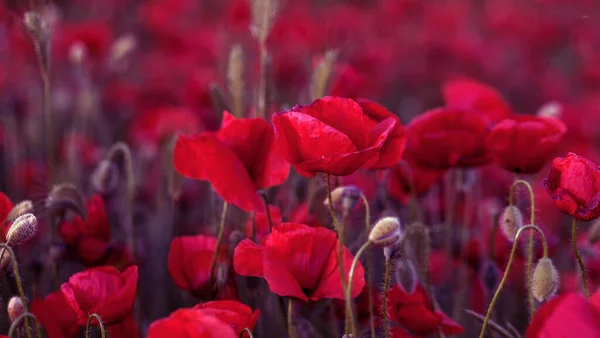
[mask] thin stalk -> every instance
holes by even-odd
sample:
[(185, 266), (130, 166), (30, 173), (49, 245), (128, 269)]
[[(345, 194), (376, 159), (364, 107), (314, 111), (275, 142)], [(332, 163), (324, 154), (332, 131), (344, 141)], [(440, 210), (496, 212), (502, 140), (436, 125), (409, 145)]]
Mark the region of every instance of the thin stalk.
[(252, 331), (248, 328), (247, 327), (243, 329), (242, 330), (240, 333), (239, 338), (240, 338), (244, 337), (244, 333), (247, 333), (249, 337), (250, 338), (254, 338)]
[[(20, 276), (17, 263), (16, 257), (13, 250), (6, 243), (1, 243), (0, 246), (3, 250), (7, 250), (10, 256), (13, 268), (13, 272), (15, 280), (21, 301), (23, 305), (23, 311), (28, 314), (28, 308), (27, 301)], [(28, 338), (32, 338), (31, 330), (29, 324), (29, 319), (26, 315), (24, 318), (26, 331)], [(2, 256), (4, 253), (2, 251)]]
[(354, 277), (355, 269), (361, 255), (370, 247), (372, 243), (371, 241), (366, 241), (361, 247), (356, 254), (353, 261), (350, 269), (348, 278), (349, 282), (346, 291), (346, 311), (347, 315), (346, 320), (350, 323), (346, 323), (346, 337), (355, 336), (356, 332), (356, 327), (354, 321), (352, 309), (352, 281)]
[(387, 312), (387, 293), (389, 288), (390, 280), (390, 259), (386, 258), (385, 267), (384, 282), (384, 286), (382, 294), (382, 315), (384, 331), (384, 338), (389, 338), (389, 320)]
[(338, 264), (342, 287), (342, 289), (346, 289), (346, 279), (344, 266), (343, 262), (343, 258), (344, 238), (345, 228), (344, 224), (339, 224), (335, 213), (333, 201), (331, 193), (332, 192), (331, 183), (331, 177), (328, 173), (326, 177), (329, 209), (331, 215), (334, 228), (338, 231), (338, 246), (337, 250), (338, 258)]
[(224, 202), (222, 211), (221, 220), (218, 232), (217, 238), (217, 242), (214, 254), (213, 255), (210, 267), (210, 285), (214, 284), (213, 283), (213, 279), (214, 271), (222, 242), (224, 233), (227, 214), (229, 204), (226, 202)]
[(91, 323), (94, 318), (98, 320), (101, 336), (103, 338), (105, 338), (106, 334), (106, 330), (105, 329), (104, 324), (101, 318), (97, 313), (93, 313), (88, 317), (87, 326), (86, 324), (85, 338), (90, 338), (90, 327)]
[(548, 247), (545, 235), (541, 229), (535, 225), (529, 224), (519, 229), (516, 234), (514, 239), (513, 244), (507, 265), (502, 278), (494, 295), (489, 305), (482, 327), (479, 338), (484, 338), (486, 329), (492, 313), (494, 307), (499, 297), (501, 291), (506, 281), (515, 256), (518, 240), (523, 231), (530, 229), (538, 232), (542, 238), (543, 244), (543, 256), (547, 258), (548, 252)]
[(292, 323), (293, 311), (293, 300), (290, 296), (288, 299), (287, 319), (288, 338), (296, 338), (296, 333), (294, 329)]
[(258, 47), (260, 67), (259, 80), (258, 94), (257, 103), (257, 116), (260, 118), (266, 118), (266, 81), (267, 73), (266, 75), (267, 62), (267, 58), (266, 43), (263, 41), (259, 41)]
[(573, 219), (572, 226), (572, 242), (574, 253), (580, 269), (581, 270), (581, 274), (584, 291), (587, 298), (591, 297), (590, 296), (588, 287), (586, 274), (585, 267), (584, 265), (577, 246), (577, 221), (574, 217)]
[[(43, 337), (42, 334), (39, 324), (35, 315), (32, 313), (25, 311), (24, 313), (20, 315), (11, 323), (8, 334), (8, 337), (11, 338), (15, 337), (15, 332), (22, 321), (25, 321), (25, 324), (27, 328), (28, 329), (27, 323), (28, 319), (32, 319), (36, 325), (36, 337), (41, 338)], [(28, 331), (28, 335), (30, 334), (29, 329)]]
[[(365, 272), (366, 282), (368, 290), (369, 318), (371, 334), (371, 338), (375, 338), (375, 324), (373, 306), (372, 292), (371, 267), (371, 249), (367, 248), (365, 252)], [(365, 195), (361, 191), (361, 198), (365, 206), (365, 227), (366, 235), (368, 236), (371, 230), (370, 221), (370, 207), (367, 199)]]
[(268, 202), (267, 197), (264, 193), (262, 193), (260, 194), (263, 200), (265, 205), (267, 218), (269, 227), (269, 232), (273, 231), (272, 230), (273, 225)]

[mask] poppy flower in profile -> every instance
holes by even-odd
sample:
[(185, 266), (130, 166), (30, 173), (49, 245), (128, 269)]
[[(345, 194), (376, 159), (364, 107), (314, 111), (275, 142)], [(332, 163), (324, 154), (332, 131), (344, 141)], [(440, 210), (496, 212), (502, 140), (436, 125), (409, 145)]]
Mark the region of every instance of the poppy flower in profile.
[(487, 164), (491, 160), (487, 152), (485, 141), (488, 134), (488, 128), (485, 116), (472, 111), (458, 108), (438, 108), (426, 112), (413, 119), (407, 127), (408, 142), (407, 147), (407, 155), (412, 156), (416, 163), (426, 168), (442, 170), (454, 167), (472, 167)]
[(421, 335), (428, 335), (434, 333), (439, 329), (445, 334), (458, 334), (464, 332), (464, 328), (440, 311), (434, 310), (432, 305), (429, 301), (426, 291), (421, 285), (417, 285), (415, 291), (411, 294), (406, 293), (397, 283), (388, 292), (389, 305), (388, 306), (388, 315), (391, 320), (396, 322), (412, 332)]
[(389, 134), (379, 153), (377, 160), (370, 161), (364, 168), (369, 169), (384, 169), (392, 167), (400, 161), (404, 152), (406, 144), (406, 132), (399, 119), (396, 115), (389, 111), (384, 107), (375, 102), (365, 99), (358, 99), (357, 102), (363, 110), (364, 116), (364, 120), (367, 129), (372, 129), (379, 123), (391, 117), (397, 122)]
[[(253, 237), (253, 231), (252, 227), (254, 223), (254, 229), (256, 240), (260, 242), (270, 231), (269, 224), (269, 220), (266, 211), (255, 212), (254, 221), (250, 218), (246, 223), (245, 231), (246, 233), (246, 237), (251, 238)], [(273, 226), (278, 225), (282, 222), (282, 216), (281, 212), (279, 208), (275, 206), (269, 205), (269, 210), (271, 221)]]
[(446, 106), (450, 107), (474, 110), (485, 116), (490, 123), (496, 123), (509, 116), (512, 111), (509, 105), (502, 97), (498, 91), (488, 85), (472, 79), (457, 79), (445, 83), (442, 89), (442, 92)]
[(487, 145), (491, 156), (498, 165), (506, 170), (518, 173), (526, 173), (530, 174), (538, 172), (543, 166), (557, 150), (563, 137), (567, 130), (565, 124), (558, 119), (523, 115), (514, 115), (509, 118), (503, 120), (495, 125), (490, 132), (487, 138)]
[[(217, 239), (213, 236), (197, 235), (195, 236), (183, 236), (177, 237), (172, 240), (168, 257), (168, 270), (174, 282), (177, 286), (198, 296), (211, 291), (210, 286), (210, 267), (217, 244)], [(220, 252), (217, 258), (214, 273), (215, 281), (219, 282), (219, 274), (222, 273), (225, 280), (222, 282), (227, 282), (229, 259), (226, 246), (221, 246)]]
[(199, 337), (206, 338), (237, 338), (235, 330), (226, 323), (211, 315), (204, 314), (194, 309), (179, 309), (174, 312), (167, 318), (157, 320), (151, 323), (147, 335), (148, 338), (176, 337), (185, 338), (195, 338)]
[(377, 162), (382, 148), (395, 127), (397, 118), (389, 117), (373, 125), (367, 122), (367, 118), (361, 106), (352, 99), (327, 96), (317, 100), (307, 106), (295, 106), (289, 110), (273, 114), (273, 124), (276, 141), (282, 150), (285, 157), (302, 176), (312, 177), (319, 173), (324, 173), (339, 176), (348, 176), (366, 164), (371, 165)]
[(75, 312), (78, 325), (84, 325), (87, 323), (89, 314), (96, 313), (101, 316), (105, 324), (109, 325), (120, 322), (126, 319), (131, 313), (137, 290), (138, 274), (138, 270), (137, 266), (132, 266), (121, 272), (113, 266), (104, 266), (89, 269), (75, 274), (69, 278), (68, 282), (62, 284), (61, 290), (70, 308)]
[(600, 167), (593, 162), (583, 157), (569, 152), (565, 158), (554, 158), (550, 172), (547, 178), (543, 179), (543, 184), (558, 209), (562, 212), (580, 221), (588, 221), (600, 217)]
[(215, 133), (208, 132), (192, 136), (179, 136), (175, 146), (174, 155), (174, 162), (176, 170), (185, 177), (201, 180), (208, 180), (219, 195), (226, 201), (245, 211), (259, 211), (264, 210), (264, 205), (256, 191), (281, 184), (287, 179), (290, 167), (275, 145), (273, 131), (269, 123), (262, 119), (258, 118), (237, 119), (227, 112), (224, 112), (221, 129)]
[(600, 336), (600, 308), (595, 300), (599, 297), (597, 292), (589, 301), (582, 296), (572, 293), (566, 293), (548, 301), (540, 306), (533, 317), (526, 332), (526, 338), (550, 337), (572, 337), (591, 338)]
[[(259, 318), (260, 314), (259, 310), (254, 311), (248, 306), (236, 301), (212, 301), (200, 304), (194, 307), (199, 313), (216, 317), (223, 322), (230, 325), (233, 328), (237, 335), (240, 335), (243, 329), (246, 328), (253, 330)], [(246, 332), (243, 337), (250, 337)]]
[[(313, 228), (303, 224), (289, 223), (283, 223), (274, 227), (272, 233), (266, 236), (261, 246), (248, 239), (242, 240), (234, 250), (234, 269), (240, 275), (244, 276), (263, 277), (267, 282), (271, 291), (281, 296), (293, 297), (306, 301), (311, 300), (315, 301), (324, 298), (345, 299), (345, 293), (341, 286), (337, 255), (337, 239), (334, 231), (324, 228)], [(352, 297), (357, 297), (365, 286), (363, 266), (358, 262), (352, 284)], [(344, 247), (344, 266), (347, 276), (353, 259), (352, 254)]]

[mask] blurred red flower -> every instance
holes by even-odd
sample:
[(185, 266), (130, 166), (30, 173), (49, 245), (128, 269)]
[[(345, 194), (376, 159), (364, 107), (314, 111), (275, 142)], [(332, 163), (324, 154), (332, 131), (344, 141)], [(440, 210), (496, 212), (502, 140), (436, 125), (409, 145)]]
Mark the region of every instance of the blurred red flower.
[(512, 111), (509, 105), (495, 89), (485, 84), (475, 80), (469, 79), (457, 79), (445, 83), (442, 89), (444, 100), (447, 107), (460, 108), (474, 110), (485, 116), (490, 123), (496, 123), (509, 116)]
[(179, 173), (189, 178), (209, 181), (215, 190), (225, 201), (233, 204), (245, 211), (259, 211), (264, 210), (264, 206), (256, 190), (278, 185), (285, 181), (289, 173), (289, 166), (279, 152), (275, 145), (272, 128), (265, 120), (257, 118), (237, 119), (227, 112), (224, 112), (221, 129), (215, 133), (208, 132), (193, 136), (180, 136), (177, 141), (174, 152), (174, 159), (175, 167)]
[(600, 336), (600, 305), (598, 302), (599, 294), (597, 293), (588, 300), (581, 296), (573, 293), (566, 293), (555, 298), (545, 303), (537, 310), (528, 327), (526, 333), (526, 338), (551, 337), (568, 337), (591, 338)]
[(84, 325), (87, 323), (89, 314), (96, 313), (101, 316), (105, 324), (109, 325), (117, 323), (126, 319), (131, 313), (137, 290), (138, 274), (138, 267), (133, 265), (121, 273), (116, 267), (109, 266), (93, 268), (77, 273), (70, 277), (68, 282), (62, 284), (61, 290), (69, 306), (75, 313), (77, 317), (77, 324)]
[(558, 157), (553, 160), (551, 170), (547, 178), (542, 181), (548, 193), (552, 198), (557, 208), (566, 214), (580, 221), (588, 221), (600, 217), (600, 168), (593, 162), (583, 157), (569, 152), (565, 158)]
[(485, 116), (470, 110), (455, 108), (438, 108), (426, 112), (413, 119), (407, 127), (408, 142), (407, 147), (407, 155), (413, 157), (416, 163), (426, 168), (441, 170), (453, 167), (471, 167), (486, 164), (491, 160), (486, 150), (485, 140), (488, 133), (488, 128)]
[(501, 167), (509, 171), (529, 174), (538, 172), (542, 167), (557, 150), (563, 136), (567, 130), (565, 124), (556, 118), (546, 117), (540, 117), (524, 115), (514, 115), (501, 121), (494, 126), (487, 138), (487, 144), (490, 154), (496, 163)]
[(390, 172), (388, 178), (387, 191), (390, 197), (400, 202), (404, 203), (408, 201), (411, 195), (411, 184), (416, 196), (422, 195), (428, 191), (430, 187), (441, 179), (445, 171), (426, 168), (421, 166), (412, 159), (407, 157), (405, 162), (395, 165)]
[[(259, 318), (260, 314), (259, 310), (254, 311), (246, 305), (236, 301), (211, 301), (197, 305), (193, 308), (203, 315), (213, 316), (232, 327), (238, 336), (239, 336), (244, 328), (247, 328), (253, 330)], [(243, 337), (250, 337), (246, 332)]]
[(71, 308), (64, 294), (59, 290), (48, 295), (42, 299), (39, 295), (35, 296), (31, 304), (31, 311), (36, 317), (47, 333), (48, 337), (57, 338), (68, 338), (75, 337), (79, 331), (79, 327), (77, 315)]
[[(313, 228), (303, 224), (289, 223), (283, 223), (274, 227), (272, 233), (266, 236), (261, 246), (245, 238), (234, 250), (234, 268), (237, 273), (243, 276), (263, 277), (267, 282), (272, 292), (281, 296), (290, 296), (306, 301), (326, 298), (345, 299), (344, 292), (341, 286), (336, 249), (337, 245), (336, 233), (326, 228)], [(358, 296), (364, 287), (364, 270), (359, 262), (352, 283), (352, 297)], [(352, 254), (344, 247), (344, 267), (348, 275), (353, 258)]]
[(150, 324), (147, 337), (150, 338), (176, 337), (185, 338), (237, 338), (235, 331), (228, 324), (223, 322), (214, 316), (204, 314), (194, 309), (179, 309), (174, 312), (167, 318), (157, 320)]
[(366, 118), (362, 108), (354, 100), (335, 97), (325, 97), (314, 101), (310, 106), (296, 106), (289, 110), (273, 114), (273, 123), (276, 139), (286, 158), (302, 175), (309, 177), (315, 176), (318, 172), (341, 176), (345, 176), (351, 174), (361, 167), (378, 159), (381, 150), (396, 124), (396, 118), (390, 117), (370, 128), (365, 122)]
[(4, 222), (6, 219), (8, 215), (13, 208), (14, 206), (11, 200), (4, 193), (0, 192), (0, 218), (2, 221), (2, 227), (1, 231), (2, 239), (3, 242), (6, 242), (6, 233), (10, 227), (10, 223), (8, 222)]
[(402, 325), (412, 332), (423, 335), (428, 335), (437, 332), (438, 328), (445, 334), (458, 334), (464, 332), (464, 328), (440, 311), (434, 310), (425, 290), (421, 285), (417, 285), (416, 290), (411, 294), (405, 293), (399, 285), (395, 284), (388, 292), (388, 315), (390, 319)]
[[(256, 241), (260, 242), (270, 231), (269, 226), (269, 222), (268, 217), (266, 211), (255, 212), (254, 218), (254, 222)], [(280, 210), (278, 207), (270, 205), (269, 209), (271, 220), (273, 226), (278, 225), (282, 222), (282, 215)], [(253, 238), (252, 234), (253, 230), (252, 228), (253, 222), (252, 218), (247, 220), (245, 230), (247, 238)]]

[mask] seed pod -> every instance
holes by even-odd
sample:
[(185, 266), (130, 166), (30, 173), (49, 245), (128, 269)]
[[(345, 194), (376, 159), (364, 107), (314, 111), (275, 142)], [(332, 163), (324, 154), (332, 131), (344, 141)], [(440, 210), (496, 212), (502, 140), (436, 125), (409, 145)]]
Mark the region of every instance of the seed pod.
[(402, 289), (405, 293), (410, 294), (414, 293), (417, 285), (418, 279), (416, 271), (414, 266), (409, 259), (401, 259), (396, 261), (396, 265), (395, 274), (396, 282)]
[(52, 213), (62, 213), (71, 210), (86, 220), (87, 217), (87, 210), (85, 205), (84, 198), (75, 185), (68, 183), (62, 183), (54, 186), (48, 195), (45, 202), (47, 209)]
[(536, 300), (540, 302), (546, 301), (555, 295), (558, 289), (560, 282), (558, 273), (551, 260), (547, 257), (542, 257), (534, 269), (531, 286), (531, 291)]
[(29, 213), (18, 217), (12, 224), (6, 234), (7, 244), (11, 246), (17, 246), (21, 245), (31, 239), (35, 234), (37, 230), (37, 221), (36, 217), (32, 214)]
[(386, 247), (391, 246), (395, 244), (399, 241), (402, 236), (400, 225), (398, 218), (392, 217), (386, 217), (379, 220), (372, 229), (367, 239), (372, 242), (374, 246), (382, 247)]
[[(331, 195), (334, 206), (335, 209), (340, 208), (345, 212), (349, 212), (353, 208), (355, 207), (359, 200), (362, 192), (358, 187), (350, 185), (351, 186), (341, 186), (336, 188), (332, 190)], [(324, 206), (329, 206), (329, 201), (327, 196), (323, 202)]]
[(24, 305), (20, 297), (16, 296), (14, 296), (10, 298), (10, 299), (7, 306), (7, 311), (11, 322), (15, 321), (18, 317), (24, 313)]
[(119, 174), (118, 170), (116, 166), (113, 162), (106, 160), (102, 160), (98, 165), (93, 173), (92, 172), (91, 181), (92, 187), (98, 192), (104, 195), (112, 193), (117, 187), (119, 179)]
[(33, 210), (33, 205), (32, 201), (28, 200), (24, 200), (15, 205), (13, 208), (9, 213), (6, 218), (9, 223), (14, 221), (15, 219), (24, 214), (29, 213)]
[(513, 242), (515, 238), (517, 232), (523, 225), (523, 217), (521, 212), (516, 206), (510, 205), (505, 208), (500, 217), (499, 224), (502, 231), (505, 236), (509, 241)]

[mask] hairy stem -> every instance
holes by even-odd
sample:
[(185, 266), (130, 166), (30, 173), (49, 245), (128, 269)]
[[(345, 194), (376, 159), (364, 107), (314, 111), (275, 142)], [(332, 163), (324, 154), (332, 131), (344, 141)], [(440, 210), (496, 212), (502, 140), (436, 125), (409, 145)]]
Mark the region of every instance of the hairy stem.
[(390, 259), (386, 258), (385, 264), (384, 285), (382, 293), (382, 315), (384, 331), (384, 338), (389, 338), (389, 320), (387, 312), (387, 293), (389, 288), (390, 280)]
[(249, 338), (254, 338), (252, 331), (250, 329), (246, 327), (247, 328), (242, 329), (242, 331), (240, 333), (239, 338), (240, 338), (244, 337), (244, 333), (247, 333)]
[(371, 241), (366, 241), (361, 247), (356, 254), (352, 263), (349, 273), (348, 281), (349, 281), (346, 291), (346, 314), (347, 312), (346, 320), (350, 323), (346, 323), (346, 337), (355, 336), (356, 334), (356, 327), (354, 321), (352, 309), (352, 281), (354, 277), (355, 269), (361, 255), (370, 247), (372, 243)]
[(338, 264), (342, 287), (342, 289), (346, 289), (346, 279), (344, 266), (343, 261), (344, 236), (345, 232), (345, 228), (344, 224), (339, 224), (335, 213), (333, 201), (331, 193), (332, 192), (331, 181), (331, 177), (328, 173), (326, 178), (329, 209), (331, 215), (334, 228), (338, 231), (338, 246), (337, 250), (338, 258)]
[(217, 237), (217, 242), (216, 246), (215, 251), (212, 258), (210, 268), (210, 285), (213, 285), (213, 279), (214, 271), (222, 242), (224, 234), (228, 208), (229, 204), (226, 202), (224, 202), (222, 212), (220, 224)]
[(25, 321), (26, 329), (27, 327), (28, 336), (30, 336), (29, 328), (27, 323), (28, 319), (32, 319), (36, 325), (36, 337), (38, 338), (42, 338), (42, 333), (39, 324), (35, 315), (25, 310), (25, 312), (17, 317), (11, 324), (9, 329), (8, 336), (10, 338), (16, 337), (15, 336), (15, 332), (22, 321)]
[(105, 338), (106, 334), (106, 330), (105, 329), (104, 324), (101, 318), (97, 313), (93, 313), (88, 317), (87, 326), (86, 324), (85, 338), (90, 338), (90, 328), (92, 320), (95, 319), (98, 321), (98, 325), (100, 329), (101, 337)]
[(577, 262), (581, 271), (582, 283), (586, 297), (589, 298), (590, 296), (587, 281), (586, 270), (578, 249), (577, 244), (577, 220), (573, 217), (572, 226), (572, 240), (573, 250), (576, 257)]
[(287, 323), (288, 337), (291, 338), (296, 338), (296, 333), (294, 329), (292, 324), (293, 310), (293, 300), (290, 296), (288, 299), (287, 319)]
[[(13, 272), (15, 280), (21, 301), (23, 305), (23, 309), (26, 314), (28, 311), (27, 299), (26, 299), (17, 263), (16, 257), (13, 250), (6, 243), (1, 243), (0, 246), (3, 251), (5, 250), (9, 253), (11, 261), (13, 268)], [(26, 331), (28, 338), (32, 338), (32, 334), (29, 323), (29, 318), (25, 315), (24, 320)], [(1, 255), (3, 256), (4, 252), (2, 252)]]

